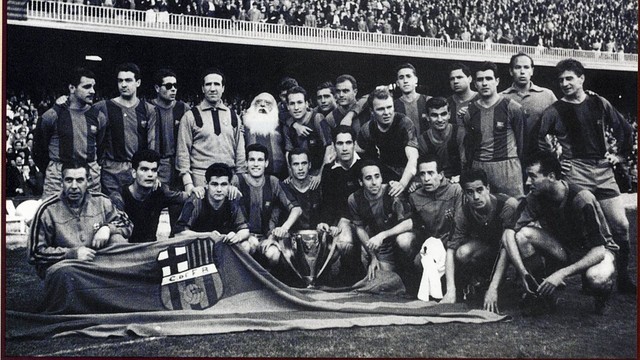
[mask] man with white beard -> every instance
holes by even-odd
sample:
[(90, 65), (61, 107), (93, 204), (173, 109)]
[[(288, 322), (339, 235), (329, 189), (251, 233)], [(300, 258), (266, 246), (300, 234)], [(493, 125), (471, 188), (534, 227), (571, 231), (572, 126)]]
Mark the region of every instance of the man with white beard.
[(245, 142), (246, 146), (256, 143), (263, 145), (269, 150), (269, 164), (266, 172), (283, 180), (288, 176), (287, 165), (285, 157), (285, 141), (283, 134), (282, 126), (279, 121), (277, 104), (275, 99), (270, 93), (261, 93), (254, 98), (243, 119), (245, 128), (244, 134), (245, 138)]

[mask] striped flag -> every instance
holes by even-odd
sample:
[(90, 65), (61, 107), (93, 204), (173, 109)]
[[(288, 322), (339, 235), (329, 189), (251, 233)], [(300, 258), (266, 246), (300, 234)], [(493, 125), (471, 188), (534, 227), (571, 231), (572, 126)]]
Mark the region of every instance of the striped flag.
[(211, 239), (198, 239), (183, 246), (171, 246), (159, 253), (157, 259), (162, 271), (161, 294), (162, 303), (168, 310), (183, 310), (187, 309), (198, 310), (204, 309), (212, 306), (223, 296), (222, 280), (215, 264), (214, 243)]

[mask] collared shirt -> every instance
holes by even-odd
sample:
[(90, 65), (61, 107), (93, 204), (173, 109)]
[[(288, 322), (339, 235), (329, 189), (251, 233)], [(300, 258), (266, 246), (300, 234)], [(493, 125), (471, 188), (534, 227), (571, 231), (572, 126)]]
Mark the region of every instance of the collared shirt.
[(536, 85), (531, 82), (529, 88), (526, 92), (522, 92), (514, 85), (500, 93), (505, 97), (511, 99), (519, 103), (522, 107), (525, 119), (523, 128), (524, 134), (524, 146), (525, 156), (529, 155), (537, 151), (537, 133), (540, 126), (542, 113), (558, 99), (551, 90)]
[(442, 239), (443, 243), (446, 243), (453, 229), (454, 216), (459, 210), (462, 204), (462, 199), (463, 193), (459, 184), (453, 184), (444, 178), (439, 187), (435, 191), (427, 192), (422, 187), (409, 195), (409, 201), (414, 219), (414, 228), (420, 229), (421, 236), (425, 239), (432, 236)]
[(35, 214), (29, 237), (29, 262), (35, 265), (39, 275), (43, 276), (47, 268), (57, 262), (66, 259), (71, 252), (75, 249), (82, 246), (90, 247), (94, 236), (97, 229), (104, 225), (108, 225), (112, 235), (117, 234), (127, 238), (132, 234), (133, 225), (125, 213), (116, 209), (108, 197), (104, 194), (87, 192), (82, 204), (79, 209), (72, 209), (68, 204), (66, 199), (62, 194), (48, 198), (40, 206)]
[[(176, 161), (176, 168), (181, 175), (191, 173), (192, 169), (205, 170), (214, 163), (224, 163), (235, 168), (237, 173), (246, 172), (245, 144), (240, 124), (233, 128), (232, 122), (231, 109), (221, 103), (214, 107), (205, 100), (196, 106), (202, 118), (202, 127), (197, 127), (192, 109), (185, 113), (180, 122), (178, 134)], [(218, 110), (221, 134), (216, 135), (214, 129), (212, 109)]]
[(349, 196), (360, 188), (358, 180), (359, 176), (359, 168), (357, 164), (360, 158), (356, 152), (350, 166), (347, 170), (340, 163), (336, 161), (331, 168), (325, 167), (323, 171), (321, 184), (322, 190), (322, 197), (321, 218), (323, 222), (334, 225), (342, 218), (349, 218), (349, 210), (347, 200)]

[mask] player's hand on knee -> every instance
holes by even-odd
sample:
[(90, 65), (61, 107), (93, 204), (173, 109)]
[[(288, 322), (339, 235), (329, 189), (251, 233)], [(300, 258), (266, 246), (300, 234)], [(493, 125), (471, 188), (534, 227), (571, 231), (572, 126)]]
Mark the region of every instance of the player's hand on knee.
[(489, 312), (499, 313), (498, 304), (498, 294), (496, 290), (492, 289), (488, 289), (485, 295), (484, 300), (484, 307), (483, 305), (484, 310), (491, 311)]
[(94, 235), (92, 240), (91, 247), (94, 249), (99, 249), (107, 245), (108, 242), (111, 235), (109, 226), (105, 225), (98, 229)]
[(88, 261), (93, 261), (95, 257), (96, 251), (93, 249), (83, 246), (81, 246), (75, 250), (75, 258), (79, 260)]
[(368, 272), (367, 276), (368, 280), (373, 280), (375, 277), (376, 272), (379, 270), (380, 266), (379, 262), (375, 256), (373, 256), (370, 263), (368, 268)]

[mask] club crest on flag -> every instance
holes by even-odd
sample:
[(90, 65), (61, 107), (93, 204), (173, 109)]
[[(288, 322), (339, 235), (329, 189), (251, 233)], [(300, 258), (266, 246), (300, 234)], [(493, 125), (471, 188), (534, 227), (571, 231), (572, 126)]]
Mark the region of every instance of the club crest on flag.
[(223, 296), (223, 289), (222, 280), (214, 261), (214, 249), (215, 243), (210, 239), (197, 239), (185, 245), (169, 247), (158, 254), (157, 260), (162, 272), (161, 293), (161, 299), (164, 306), (170, 310), (201, 310), (212, 306)]

